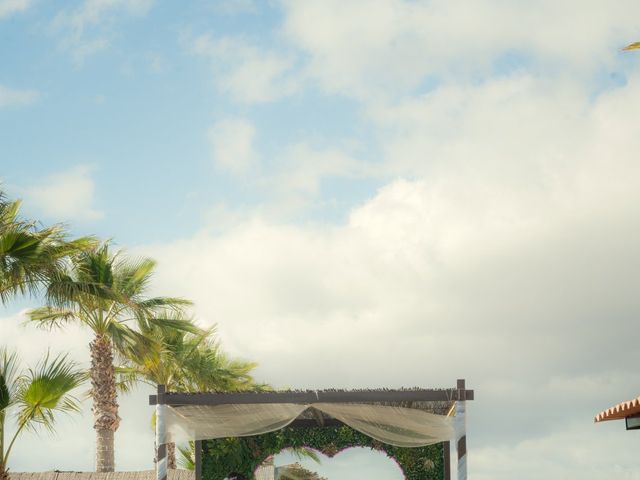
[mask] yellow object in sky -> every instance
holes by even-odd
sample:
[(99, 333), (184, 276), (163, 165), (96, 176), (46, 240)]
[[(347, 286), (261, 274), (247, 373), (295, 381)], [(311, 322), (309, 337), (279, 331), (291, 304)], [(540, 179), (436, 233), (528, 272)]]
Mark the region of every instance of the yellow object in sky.
[(640, 42), (635, 42), (631, 44), (622, 49), (624, 50), (631, 50), (640, 49)]

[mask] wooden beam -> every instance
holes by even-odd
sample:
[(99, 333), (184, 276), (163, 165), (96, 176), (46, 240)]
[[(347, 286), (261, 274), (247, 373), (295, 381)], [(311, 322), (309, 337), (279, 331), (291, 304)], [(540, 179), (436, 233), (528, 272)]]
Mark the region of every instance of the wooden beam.
[[(473, 400), (473, 390), (459, 389), (386, 390), (331, 391), (272, 392), (204, 393), (164, 393), (163, 403), (170, 406), (187, 405), (251, 404), (289, 403), (300, 404), (324, 403), (393, 402), (424, 401), (454, 401), (460, 399)], [(159, 400), (159, 395), (149, 395), (149, 403), (154, 406)]]

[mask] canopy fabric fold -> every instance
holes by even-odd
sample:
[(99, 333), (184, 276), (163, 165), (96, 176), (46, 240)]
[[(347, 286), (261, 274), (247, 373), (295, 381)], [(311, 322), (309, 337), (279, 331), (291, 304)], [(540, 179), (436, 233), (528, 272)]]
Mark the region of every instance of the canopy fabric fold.
[(220, 405), (210, 406), (193, 405), (167, 408), (166, 425), (168, 442), (176, 442), (231, 437), (248, 436), (271, 432), (283, 428), (295, 420), (309, 406), (302, 404), (224, 404)]
[(451, 439), (454, 432), (452, 419), (445, 416), (432, 414), (418, 409), (389, 406), (362, 404), (318, 403), (311, 406), (339, 420), (364, 434), (384, 443), (400, 447), (419, 447), (437, 443)]
[(450, 440), (454, 433), (452, 417), (429, 413), (419, 409), (382, 405), (343, 403), (321, 403), (303, 404), (271, 403), (269, 404), (227, 404), (207, 406), (197, 405), (188, 405), (168, 408), (166, 421), (167, 429), (167, 441), (174, 442), (220, 438), (250, 436), (271, 432), (285, 427), (291, 423), (310, 407), (314, 408), (381, 442), (401, 447), (418, 447)]

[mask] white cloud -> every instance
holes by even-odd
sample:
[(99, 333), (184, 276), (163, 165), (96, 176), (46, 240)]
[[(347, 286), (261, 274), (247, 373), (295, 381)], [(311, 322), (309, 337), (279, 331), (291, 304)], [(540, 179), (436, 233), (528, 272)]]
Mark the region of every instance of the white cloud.
[[(255, 191), (264, 194), (266, 199), (254, 212), (259, 211), (273, 218), (289, 218), (304, 211), (318, 201), (321, 193), (321, 186), (324, 181), (336, 178), (361, 178), (377, 174), (376, 169), (354, 158), (346, 152), (337, 148), (329, 149), (314, 148), (306, 143), (295, 143), (282, 148), (267, 165), (262, 162), (256, 144), (256, 129), (252, 123), (244, 119), (232, 118), (221, 120), (213, 124), (207, 131), (206, 136), (213, 161), (218, 168), (236, 175), (241, 175), (244, 183), (250, 184)], [(217, 205), (210, 212), (210, 218), (217, 218), (227, 224), (229, 218), (246, 218), (251, 213), (234, 211), (225, 206)]]
[(293, 192), (298, 192), (304, 194), (318, 194), (319, 182), (324, 178), (333, 176), (352, 177), (365, 175), (368, 169), (366, 165), (358, 162), (344, 152), (336, 149), (318, 150), (305, 143), (299, 143), (288, 146), (283, 153), (283, 164), (279, 166), (275, 181), (277, 188)]
[(8, 17), (15, 13), (22, 12), (28, 9), (32, 5), (32, 0), (0, 0), (0, 19)]
[(207, 138), (213, 159), (216, 165), (225, 170), (235, 173), (245, 173), (251, 169), (256, 167), (258, 160), (258, 156), (254, 148), (255, 129), (252, 123), (242, 119), (226, 119), (217, 122), (210, 127), (207, 132)]
[(27, 188), (25, 192), (25, 200), (28, 205), (44, 215), (57, 221), (74, 220), (93, 220), (101, 218), (104, 214), (93, 207), (95, 185), (91, 175), (91, 169), (86, 166), (79, 166), (68, 171), (51, 175), (39, 183)]
[(463, 3), (440, 0), (432, 2), (417, 2), (402, 0), (320, 0), (305, 2), (284, 0), (286, 15), (283, 31), (292, 44), (303, 50), (309, 57), (308, 71), (326, 90), (369, 100), (380, 97), (387, 98), (410, 93), (430, 74), (449, 81), (465, 82), (495, 73), (496, 62), (506, 55), (522, 54), (548, 74), (553, 71), (583, 72), (611, 62), (613, 57), (637, 32), (636, 18), (640, 15), (640, 5), (632, 0), (616, 1), (616, 7), (596, 1), (589, 2), (540, 0), (523, 3), (508, 3), (492, 0)]
[(323, 182), (338, 178), (343, 179), (363, 178), (373, 175), (375, 170), (365, 163), (356, 159), (345, 151), (337, 148), (319, 149), (305, 143), (296, 143), (286, 147), (277, 155), (277, 159), (270, 165), (269, 171), (264, 173), (257, 182), (267, 193), (270, 203), (267, 207), (265, 213), (282, 218), (291, 218), (291, 216), (307, 210), (319, 201), (331, 201), (331, 199), (321, 199), (321, 189)]
[(71, 53), (76, 63), (80, 64), (88, 57), (108, 48), (112, 34), (110, 30), (114, 20), (119, 15), (124, 14), (132, 16), (143, 16), (149, 11), (155, 0), (85, 0), (75, 10), (64, 10), (57, 14), (51, 25), (53, 31), (60, 35), (60, 46)]
[[(520, 465), (527, 465), (529, 478), (599, 478), (607, 473), (607, 457), (616, 463), (619, 478), (633, 478), (634, 457), (620, 448), (623, 429), (591, 424), (599, 410), (637, 395), (639, 352), (634, 343), (640, 301), (636, 289), (639, 279), (640, 204), (637, 191), (640, 175), (636, 154), (640, 146), (633, 119), (640, 106), (640, 79), (630, 76), (627, 84), (594, 98), (571, 82), (548, 83), (522, 74), (470, 86), (454, 86), (393, 105), (371, 105), (367, 112), (385, 149), (387, 173), (402, 172), (417, 179), (392, 181), (369, 200), (352, 211), (345, 225), (289, 224), (271, 221), (263, 216), (240, 217), (221, 234), (205, 234), (143, 249), (161, 262), (158, 282), (166, 290), (194, 299), (200, 319), (206, 323), (218, 322), (223, 344), (235, 354), (259, 360), (262, 378), (277, 385), (303, 387), (451, 385), (456, 377), (466, 377), (478, 396), (469, 409), (470, 469), (479, 478), (519, 478)], [(290, 149), (292, 159), (306, 157), (300, 174), (280, 179), (291, 191), (315, 192), (319, 176), (348, 171), (364, 175), (341, 153), (318, 152), (302, 144)]]
[[(354, 211), (348, 224), (341, 227), (274, 225), (253, 218), (218, 236), (205, 235), (143, 250), (161, 261), (158, 280), (163, 289), (195, 299), (199, 316), (204, 323), (218, 322), (224, 346), (235, 354), (261, 361), (261, 378), (277, 385), (301, 387), (334, 387), (451, 385), (456, 377), (466, 376), (478, 399), (469, 407), (470, 460), (474, 474), (486, 479), (495, 474), (513, 478), (519, 463), (533, 461), (526, 446), (533, 441), (539, 453), (568, 439), (580, 446), (583, 456), (609, 455), (609, 447), (598, 440), (601, 430), (591, 423), (594, 414), (613, 403), (636, 395), (638, 351), (633, 342), (639, 304), (635, 288), (640, 257), (635, 246), (639, 240), (637, 196), (628, 190), (626, 207), (615, 205), (600, 212), (591, 212), (592, 195), (578, 195), (579, 210), (557, 199), (540, 211), (527, 206), (520, 211), (525, 219), (501, 215), (502, 204), (518, 203), (518, 198), (488, 200), (466, 182), (455, 190), (433, 188), (428, 182), (397, 181), (382, 190), (376, 198)], [(561, 471), (588, 472), (591, 466), (557, 456), (542, 471), (547, 478), (563, 478)], [(611, 451), (628, 473), (631, 467), (629, 455)], [(494, 464), (508, 454), (513, 462), (503, 471)], [(590, 425), (577, 433), (565, 431), (575, 421)], [(469, 188), (467, 197), (455, 195)]]
[(0, 85), (0, 108), (16, 106), (24, 106), (32, 104), (37, 100), (39, 93), (33, 90), (21, 90), (13, 89)]
[(210, 35), (205, 34), (190, 40), (190, 49), (194, 54), (204, 56), (210, 59), (215, 79), (216, 85), (222, 92), (227, 93), (235, 100), (242, 103), (254, 104), (274, 101), (297, 92), (300, 87), (301, 80), (295, 72), (295, 59), (288, 54), (256, 46), (246, 39), (239, 37), (227, 37), (215, 38)]
[(638, 469), (634, 467), (635, 455), (629, 448), (629, 438), (620, 422), (598, 425), (586, 422), (573, 425), (561, 432), (555, 432), (539, 438), (534, 438), (512, 445), (503, 445), (475, 450), (471, 447), (472, 457), (470, 468), (473, 477), (482, 480), (505, 480), (514, 478), (514, 473), (519, 479), (526, 480), (539, 479), (542, 472), (554, 472), (546, 478), (563, 479), (576, 478), (575, 465), (581, 465), (579, 478), (587, 480), (613, 479), (638, 480)]

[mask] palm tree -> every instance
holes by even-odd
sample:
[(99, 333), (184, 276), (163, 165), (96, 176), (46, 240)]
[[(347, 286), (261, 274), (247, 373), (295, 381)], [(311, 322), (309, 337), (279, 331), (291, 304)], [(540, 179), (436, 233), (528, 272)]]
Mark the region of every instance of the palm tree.
[(161, 314), (167, 310), (180, 311), (191, 303), (185, 299), (168, 297), (145, 297), (156, 264), (153, 260), (146, 258), (131, 260), (121, 252), (112, 253), (107, 242), (73, 256), (68, 265), (50, 279), (47, 288), (48, 305), (28, 312), (30, 319), (45, 328), (62, 327), (73, 322), (89, 328), (93, 334), (93, 339), (89, 345), (91, 358), (90, 375), (92, 388), (90, 393), (93, 401), (94, 427), (96, 434), (96, 471), (101, 472), (114, 471), (114, 433), (119, 425), (114, 359), (114, 355), (124, 351), (134, 342), (147, 343), (140, 332), (151, 325), (190, 330), (194, 327)]
[[(52, 431), (55, 423), (56, 414), (79, 411), (79, 402), (69, 393), (82, 382), (83, 374), (64, 354), (51, 359), (48, 352), (34, 369), (28, 369), (24, 372), (19, 373), (19, 360), (16, 352), (9, 352), (5, 347), (0, 347), (0, 480), (8, 480), (7, 467), (10, 454), (17, 438), (25, 431), (39, 427)], [(6, 419), (9, 412), (13, 412), (16, 420), (16, 429), (5, 450), (4, 436)]]
[(7, 199), (4, 193), (0, 190), (0, 300), (3, 304), (16, 294), (36, 293), (39, 288), (44, 285), (54, 272), (61, 268), (66, 257), (80, 250), (95, 245), (96, 241), (91, 237), (82, 237), (78, 239), (69, 241), (68, 236), (62, 225), (56, 225), (49, 227), (41, 227), (36, 222), (24, 220), (18, 217), (21, 203), (19, 200), (11, 201)]
[(328, 480), (324, 477), (321, 477), (318, 473), (308, 470), (298, 463), (293, 464), (284, 466), (276, 468), (276, 472), (275, 479), (280, 480)]
[[(213, 329), (189, 333), (188, 328), (166, 328), (162, 325), (147, 322), (138, 340), (130, 345), (125, 353), (127, 363), (118, 369), (123, 379), (123, 383), (128, 386), (137, 380), (152, 386), (165, 385), (168, 390), (176, 392), (214, 391), (239, 391), (264, 387), (255, 383), (250, 373), (257, 365), (255, 363), (229, 359), (221, 350), (218, 344), (213, 338), (214, 333)], [(167, 448), (167, 465), (169, 469), (176, 469), (175, 443), (168, 443)], [(176, 323), (183, 322), (193, 325), (191, 320), (179, 313), (166, 315)]]

